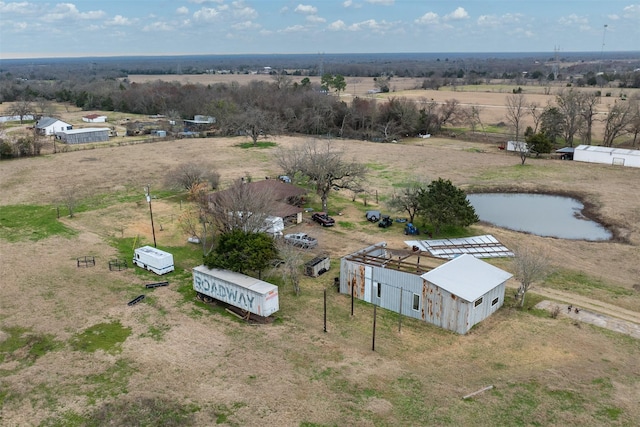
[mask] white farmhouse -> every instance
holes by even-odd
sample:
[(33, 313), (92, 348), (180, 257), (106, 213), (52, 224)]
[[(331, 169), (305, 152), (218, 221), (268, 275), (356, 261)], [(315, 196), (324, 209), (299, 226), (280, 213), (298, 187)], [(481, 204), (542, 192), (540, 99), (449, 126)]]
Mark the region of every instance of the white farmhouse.
[(72, 129), (72, 125), (61, 120), (55, 118), (49, 117), (43, 117), (37, 121), (35, 127), (37, 133), (41, 135), (54, 135), (58, 132), (68, 131)]

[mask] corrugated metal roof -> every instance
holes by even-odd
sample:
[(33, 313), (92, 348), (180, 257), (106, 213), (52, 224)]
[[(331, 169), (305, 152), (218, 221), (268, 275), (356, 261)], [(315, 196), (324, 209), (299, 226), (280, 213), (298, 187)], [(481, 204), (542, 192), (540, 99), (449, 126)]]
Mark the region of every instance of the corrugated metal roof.
[(580, 145), (574, 149), (577, 151), (585, 151), (605, 153), (627, 155), (636, 156), (640, 156), (640, 150), (635, 150), (618, 148), (597, 146), (587, 145)]
[(483, 261), (469, 254), (463, 254), (440, 266), (422, 275), (422, 278), (469, 302), (473, 302), (488, 292), (512, 277), (512, 274), (505, 271)]
[(478, 258), (514, 257), (514, 253), (500, 243), (493, 235), (482, 235), (465, 238), (449, 239), (421, 240), (404, 241), (409, 247), (417, 247), (423, 251), (428, 251), (432, 256), (447, 259), (451, 259), (462, 254), (470, 254)]
[(218, 269), (214, 268), (210, 269), (203, 265), (201, 265), (193, 268), (193, 269), (207, 275), (212, 276), (254, 292), (261, 295), (265, 295), (277, 288), (278, 287), (272, 284), (246, 275), (228, 270)]
[(106, 128), (83, 128), (68, 130), (57, 132), (58, 133), (68, 135), (72, 135), (88, 133), (99, 132), (107, 132), (111, 129), (104, 127)]

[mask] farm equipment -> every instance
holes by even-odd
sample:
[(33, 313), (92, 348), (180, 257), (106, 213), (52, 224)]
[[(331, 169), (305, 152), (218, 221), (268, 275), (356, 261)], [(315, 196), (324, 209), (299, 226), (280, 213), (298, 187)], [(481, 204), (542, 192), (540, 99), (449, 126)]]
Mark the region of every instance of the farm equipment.
[(407, 235), (419, 235), (419, 231), (417, 227), (416, 227), (411, 223), (407, 223), (405, 226), (404, 230), (404, 234)]
[(382, 215), (382, 216), (378, 224), (379, 227), (384, 228), (390, 227), (393, 223), (393, 221), (390, 217), (389, 215)]
[(380, 219), (381, 215), (380, 211), (378, 210), (371, 210), (366, 212), (366, 217), (368, 221), (376, 223), (374, 222), (376, 222)]

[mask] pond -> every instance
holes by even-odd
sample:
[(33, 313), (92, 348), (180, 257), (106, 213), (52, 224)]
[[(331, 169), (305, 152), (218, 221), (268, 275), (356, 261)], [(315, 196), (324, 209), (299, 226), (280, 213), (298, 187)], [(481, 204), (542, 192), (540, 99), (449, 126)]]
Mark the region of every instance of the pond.
[(526, 232), (540, 236), (579, 240), (599, 241), (611, 239), (612, 233), (600, 224), (585, 217), (582, 213), (584, 206), (581, 202), (575, 199), (561, 196), (521, 193), (484, 193), (480, 194), (471, 194), (466, 197), (475, 209), (480, 220), (512, 230)]

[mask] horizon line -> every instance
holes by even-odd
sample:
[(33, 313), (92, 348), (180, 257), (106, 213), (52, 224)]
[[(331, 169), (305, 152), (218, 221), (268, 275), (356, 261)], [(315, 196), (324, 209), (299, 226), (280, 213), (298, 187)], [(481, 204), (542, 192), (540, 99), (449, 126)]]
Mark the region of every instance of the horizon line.
[[(399, 55), (421, 55), (425, 54), (434, 55), (484, 55), (497, 54), (502, 55), (509, 54), (536, 55), (549, 54), (555, 55), (555, 51), (486, 51), (480, 52), (468, 51), (436, 52), (404, 51), (406, 52), (320, 52), (280, 53), (276, 52), (266, 53), (196, 53), (188, 54), (180, 53), (136, 54), (105, 54), (83, 55), (28, 56), (17, 56), (5, 57), (0, 52), (0, 61), (7, 60), (20, 60), (85, 59), (134, 58), (180, 57), (200, 57), (233, 56), (239, 57), (246, 56), (271, 56), (275, 55), (282, 56), (311, 55), (388, 55), (392, 54)], [(640, 55), (640, 50), (622, 50), (618, 51), (609, 51), (604, 53), (604, 55), (617, 54), (636, 54)], [(601, 51), (564, 51), (563, 54), (592, 54), (603, 55)]]

